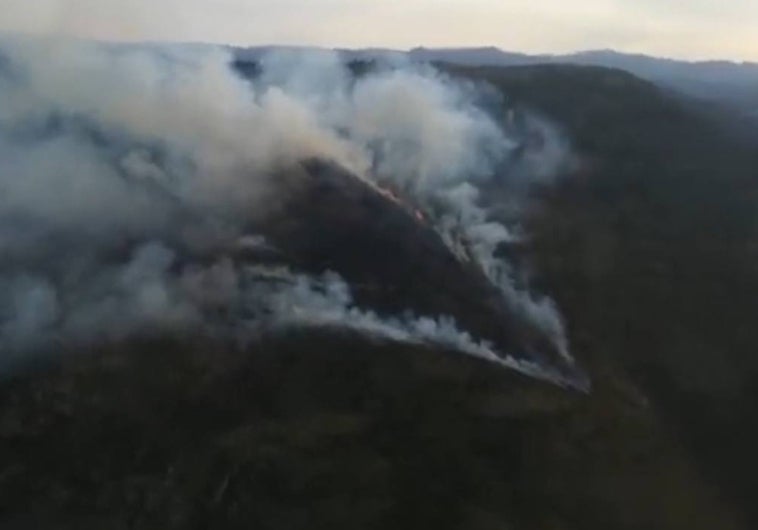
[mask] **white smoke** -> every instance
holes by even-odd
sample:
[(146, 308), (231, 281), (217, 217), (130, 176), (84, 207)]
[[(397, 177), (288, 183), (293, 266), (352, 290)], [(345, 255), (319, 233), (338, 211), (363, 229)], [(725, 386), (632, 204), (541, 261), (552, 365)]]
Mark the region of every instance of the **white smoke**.
[[(291, 326), (333, 327), (353, 330), (379, 338), (400, 342), (433, 345), (464, 353), (557, 385), (587, 390), (587, 382), (575, 377), (570, 378), (553, 369), (522, 359), (497, 353), (495, 347), (487, 341), (477, 341), (468, 333), (460, 329), (452, 317), (419, 317), (410, 313), (397, 317), (383, 317), (369, 310), (361, 309), (355, 305), (349, 286), (335, 273), (326, 273), (320, 278), (293, 274), (286, 269), (272, 270), (249, 267), (245, 273), (259, 279), (248, 284), (248, 296), (254, 297), (256, 310), (273, 315), (273, 325), (285, 328)], [(267, 281), (261, 281), (261, 277), (276, 278), (280, 283), (275, 285)], [(258, 317), (255, 322), (262, 323)]]
[(400, 340), (433, 342), (504, 362), (486, 345), (459, 331), (452, 320), (409, 317), (388, 320), (354, 307), (346, 284), (332, 277), (326, 291), (316, 291), (308, 278), (262, 287), (228, 259), (194, 264), (192, 257), (231, 247), (248, 235), (247, 226), (276, 206), (280, 192), (276, 175), (289, 166), (313, 157), (331, 160), (376, 186), (390, 184), (428, 212), (444, 240), (462, 257), (476, 261), (513, 307), (550, 334), (568, 357), (561, 320), (550, 300), (536, 300), (515, 286), (506, 263), (495, 258), (498, 246), (513, 239), (510, 229), (491, 220), (479, 201), (477, 185), (493, 174), (516, 144), (475, 103), (470, 89), (456, 84), (430, 69), (421, 67), (389, 68), (355, 78), (335, 53), (274, 53), (261, 60), (262, 75), (248, 81), (232, 71), (230, 54), (220, 48), (168, 46), (119, 47), (67, 40), (0, 39), (0, 293), (0, 353), (42, 348), (63, 343), (114, 340), (150, 330), (207, 328), (217, 321), (249, 321), (264, 308), (279, 322), (339, 323)]

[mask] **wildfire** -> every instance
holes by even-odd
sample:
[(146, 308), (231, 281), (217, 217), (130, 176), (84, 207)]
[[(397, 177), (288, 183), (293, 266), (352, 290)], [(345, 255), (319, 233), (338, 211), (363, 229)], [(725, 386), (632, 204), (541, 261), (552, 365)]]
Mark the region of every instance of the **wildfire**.
[(407, 202), (393, 189), (387, 186), (378, 186), (377, 184), (376, 189), (381, 195), (399, 206), (411, 214), (418, 221), (422, 223), (426, 223), (427, 219), (425, 214), (419, 209), (414, 207)]
[(396, 192), (389, 187), (385, 187), (379, 186), (378, 189), (381, 194), (386, 198), (397, 204), (403, 205), (403, 202)]

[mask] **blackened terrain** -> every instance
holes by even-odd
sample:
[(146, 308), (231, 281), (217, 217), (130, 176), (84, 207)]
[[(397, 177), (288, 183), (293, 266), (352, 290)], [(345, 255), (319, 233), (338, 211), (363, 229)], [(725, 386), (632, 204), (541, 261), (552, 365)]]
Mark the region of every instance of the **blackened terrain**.
[(542, 359), (558, 368), (565, 364), (549, 338), (533, 324), (506, 304), (502, 292), (488, 280), (475, 262), (458, 258), (449, 250), (436, 230), (424, 219), (417, 218), (411, 203), (393, 202), (357, 177), (333, 164), (318, 160), (310, 160), (278, 179), (280, 186), (290, 188), (280, 194), (286, 198), (277, 213), (268, 216), (263, 226), (256, 229), (282, 251), (288, 262), (298, 269), (317, 274), (327, 270), (336, 271), (353, 285), (357, 306), (374, 310), (386, 316), (399, 315), (405, 312), (435, 317), (446, 316), (455, 318), (459, 325), (477, 337), (492, 342), (498, 351), (529, 360)]

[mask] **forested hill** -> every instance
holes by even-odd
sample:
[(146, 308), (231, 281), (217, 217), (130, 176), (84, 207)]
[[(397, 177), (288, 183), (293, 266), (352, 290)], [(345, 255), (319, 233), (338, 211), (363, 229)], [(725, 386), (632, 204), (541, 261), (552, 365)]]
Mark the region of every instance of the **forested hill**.
[[(101, 343), (58, 353), (58, 364), (0, 381), (0, 529), (128, 528), (138, 530), (199, 528), (342, 529), (696, 530), (740, 530), (758, 527), (754, 482), (757, 475), (758, 337), (757, 148), (730, 125), (732, 119), (622, 72), (600, 68), (550, 65), (507, 68), (444, 67), (448, 74), (488, 85), (486, 103), (503, 121), (537, 115), (554, 124), (570, 145), (572, 160), (555, 180), (532, 190), (534, 207), (525, 222), (529, 241), (513, 250), (535, 271), (535, 286), (554, 296), (569, 329), (572, 352), (593, 381), (591, 393), (573, 392), (438, 346), (382, 339), (348, 330), (308, 327), (257, 334), (248, 341), (164, 335)], [(431, 313), (451, 306), (474, 326), (482, 290), (471, 290), (471, 300), (459, 292), (467, 283), (442, 273), (459, 270), (437, 256), (433, 230), (411, 229), (412, 215), (353, 186), (339, 186), (341, 171), (313, 160), (279, 180), (311, 183), (271, 229), (299, 264), (335, 260), (358, 279), (376, 277), (362, 297), (377, 304), (397, 302), (397, 291), (422, 300)], [(238, 60), (237, 71), (254, 77), (257, 64)], [(506, 196), (493, 186), (486, 198), (492, 203)], [(507, 320), (497, 329), (507, 335)], [(269, 252), (266, 259), (285, 259)]]
[(546, 65), (505, 68), (449, 67), (450, 72), (492, 84), (519, 105), (539, 111), (561, 126), (583, 164), (553, 187), (543, 190), (544, 205), (532, 219), (535, 261), (568, 318), (577, 346), (593, 357), (612, 356), (631, 373), (678, 431), (680, 439), (707, 471), (707, 475), (752, 511), (755, 524), (757, 512), (751, 503), (758, 466), (752, 455), (758, 444), (758, 330), (758, 182), (758, 137), (744, 136), (735, 116), (695, 105), (692, 101), (621, 71), (594, 67)]

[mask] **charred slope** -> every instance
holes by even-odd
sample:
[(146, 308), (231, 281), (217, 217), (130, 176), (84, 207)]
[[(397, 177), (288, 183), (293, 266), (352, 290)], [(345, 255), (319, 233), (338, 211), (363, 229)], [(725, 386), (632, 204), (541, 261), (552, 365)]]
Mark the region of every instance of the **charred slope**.
[(312, 159), (278, 181), (280, 185), (290, 188), (282, 195), (288, 198), (283, 204), (279, 215), (268, 218), (262, 230), (274, 245), (283, 251), (289, 262), (304, 270), (314, 273), (332, 270), (346, 278), (353, 287), (358, 305), (389, 315), (410, 311), (416, 314), (454, 317), (459, 324), (477, 338), (491, 341), (501, 352), (521, 358), (539, 359), (558, 364), (560, 359), (551, 341), (522, 315), (510, 309), (498, 289), (490, 283), (475, 263), (461, 261), (449, 250), (437, 232), (429, 224), (416, 218), (413, 211), (388, 199), (362, 180), (334, 164)]

